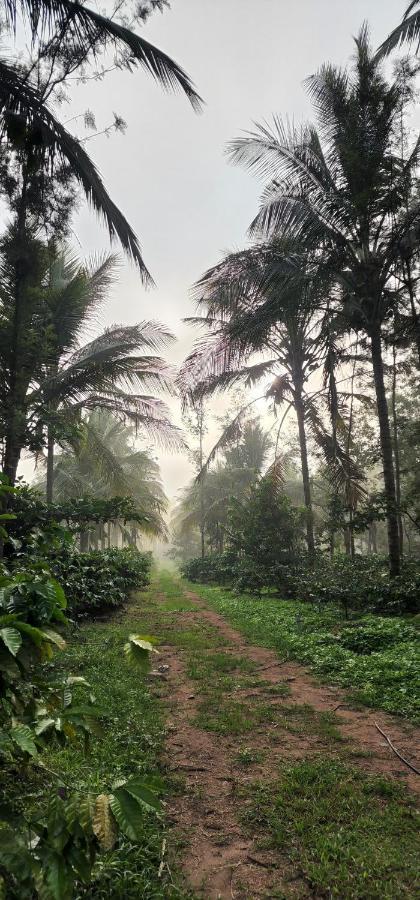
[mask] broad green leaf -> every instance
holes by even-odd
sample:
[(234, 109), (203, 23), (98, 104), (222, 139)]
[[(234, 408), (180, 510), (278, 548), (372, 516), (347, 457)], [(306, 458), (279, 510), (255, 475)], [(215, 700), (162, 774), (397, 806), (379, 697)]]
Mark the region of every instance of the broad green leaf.
[(112, 812), (122, 831), (130, 840), (136, 841), (141, 839), (143, 832), (143, 819), (141, 807), (138, 801), (127, 791), (123, 788), (118, 788), (109, 797), (109, 801)]
[(150, 653), (157, 653), (158, 652), (150, 642), (140, 635), (131, 634), (127, 642), (124, 647), (124, 652), (129, 662), (138, 667), (143, 671), (147, 671), (150, 663)]
[(21, 632), (19, 633), (26, 635), (37, 647), (41, 647), (45, 642), (45, 635), (41, 629), (24, 622), (17, 620), (14, 624), (15, 628)]
[(145, 806), (148, 810), (159, 812), (161, 808), (160, 802), (156, 794), (139, 778), (133, 778), (126, 782), (123, 786), (126, 791), (127, 791)]
[(43, 635), (45, 635), (48, 640), (53, 643), (62, 650), (65, 648), (66, 644), (65, 640), (56, 632), (49, 628), (43, 628), (42, 631)]
[(55, 725), (55, 720), (47, 717), (40, 720), (35, 727), (35, 732), (38, 737)]
[(66, 598), (65, 593), (60, 583), (55, 579), (51, 578), (49, 583), (53, 586), (56, 600), (61, 609), (65, 609), (67, 606), (67, 602)]
[(149, 637), (144, 636), (135, 634), (131, 634), (129, 637), (129, 641), (133, 642), (137, 646), (148, 651), (148, 652), (152, 652), (159, 653), (153, 645)]
[(14, 658), (11, 654), (6, 648), (4, 644), (0, 644), (0, 671), (5, 673), (10, 678), (15, 679), (19, 679), (21, 675), (19, 667)]
[(25, 752), (26, 752), (33, 757), (37, 756), (37, 749), (35, 744), (32, 730), (26, 725), (18, 724), (11, 729), (10, 734), (14, 742)]
[(49, 889), (54, 900), (67, 900), (71, 895), (71, 889), (73, 880), (67, 871), (64, 857), (61, 854), (57, 853), (50, 856), (44, 865), (44, 880)]
[(80, 880), (87, 884), (91, 880), (92, 863), (86, 852), (80, 847), (74, 844), (73, 844), (68, 851), (67, 856), (72, 867), (77, 874)]
[(4, 643), (12, 655), (16, 656), (22, 644), (22, 639), (21, 635), (17, 629), (9, 627), (0, 629), (0, 635), (2, 638)]

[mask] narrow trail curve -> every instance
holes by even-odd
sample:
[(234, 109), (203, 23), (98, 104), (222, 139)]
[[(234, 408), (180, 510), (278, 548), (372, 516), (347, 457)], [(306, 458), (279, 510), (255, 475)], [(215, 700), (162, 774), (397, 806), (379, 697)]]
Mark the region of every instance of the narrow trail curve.
[[(251, 645), (217, 613), (207, 607), (197, 595), (186, 590), (185, 595), (197, 608), (176, 613), (176, 619), (166, 630), (166, 643), (160, 646), (160, 662), (168, 668), (163, 688), (169, 712), (164, 763), (169, 771), (181, 777), (185, 788), (170, 799), (167, 809), (168, 821), (182, 841), (183, 870), (195, 896), (213, 900), (247, 900), (272, 897), (307, 898), (316, 896), (286, 858), (260, 847), (262, 835), (250, 837), (240, 820), (247, 806), (242, 790), (258, 779), (269, 782), (277, 778), (279, 761), (295, 761), (324, 753), (332, 757), (343, 753), (343, 746), (351, 755), (351, 764), (358, 766), (368, 773), (378, 773), (404, 781), (412, 790), (419, 791), (419, 779), (398, 761), (374, 727), (376, 720), (404, 754), (411, 760), (419, 744), (419, 733), (381, 712), (350, 709), (344, 695), (334, 687), (317, 685), (299, 664), (280, 662), (274, 651)], [(235, 700), (252, 704), (256, 702), (272, 709), (273, 715), (246, 734), (221, 734), (201, 728), (196, 720), (202, 698), (199, 685), (187, 675), (187, 653), (177, 641), (171, 642), (171, 628), (174, 633), (199, 627), (215, 629), (225, 645), (218, 648), (221, 652), (252, 661), (256, 665), (252, 688), (235, 690)], [(290, 729), (282, 721), (282, 708), (311, 711), (314, 716), (332, 713), (344, 742), (331, 742), (321, 727), (302, 731)], [(255, 753), (256, 763), (245, 767), (238, 762), (238, 754), (245, 747)], [(277, 686), (284, 686), (287, 696), (270, 691)]]

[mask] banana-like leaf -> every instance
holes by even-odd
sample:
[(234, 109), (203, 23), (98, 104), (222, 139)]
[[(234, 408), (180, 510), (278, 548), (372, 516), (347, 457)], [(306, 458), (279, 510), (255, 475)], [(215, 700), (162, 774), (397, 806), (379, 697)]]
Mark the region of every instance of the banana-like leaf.
[(49, 628), (43, 628), (42, 633), (46, 638), (50, 642), (57, 646), (60, 650), (64, 650), (66, 643), (62, 636), (57, 633)]
[(161, 809), (161, 804), (154, 790), (140, 778), (132, 778), (123, 785), (124, 789), (127, 791), (146, 808), (151, 811), (159, 812)]
[(112, 812), (121, 830), (130, 840), (137, 841), (141, 839), (144, 829), (144, 823), (142, 806), (134, 796), (122, 787), (114, 790), (113, 794), (109, 795), (109, 801)]

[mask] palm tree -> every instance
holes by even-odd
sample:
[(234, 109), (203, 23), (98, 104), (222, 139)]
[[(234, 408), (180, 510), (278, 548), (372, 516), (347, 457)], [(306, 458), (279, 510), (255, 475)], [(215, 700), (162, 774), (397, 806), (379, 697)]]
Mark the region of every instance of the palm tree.
[[(263, 396), (274, 403), (275, 410), (283, 406), (277, 443), (280, 438), (281, 427), (290, 409), (294, 408), (298, 427), (303, 491), (306, 510), (306, 528), (308, 551), (312, 554), (315, 549), (312, 502), (308, 458), (308, 428), (328, 460), (330, 478), (339, 484), (348, 479), (360, 483), (361, 475), (337, 440), (335, 431), (331, 439), (316, 408), (323, 402), (323, 392), (316, 391), (316, 402), (309, 392), (307, 383), (311, 374), (325, 363), (334, 423), (338, 414), (338, 403), (335, 379), (335, 366), (331, 365), (333, 352), (338, 353), (331, 336), (332, 327), (330, 317), (317, 306), (318, 299), (302, 258), (294, 258), (290, 248), (279, 242), (270, 242), (229, 256), (205, 274), (198, 284), (199, 305), (206, 307), (206, 319), (191, 320), (210, 328), (210, 337), (199, 342), (185, 362), (181, 375), (181, 385), (195, 384), (195, 393), (202, 395), (226, 389), (241, 381), (246, 385), (258, 383), (269, 375), (276, 376)], [(209, 457), (209, 463), (231, 436), (231, 430), (236, 428), (241, 417), (255, 400), (243, 407), (222, 435)], [(254, 362), (255, 354), (270, 354), (269, 360)]]
[[(98, 499), (110, 499), (116, 496), (132, 498), (142, 518), (141, 531), (152, 536), (164, 536), (166, 532), (164, 517), (167, 502), (162, 487), (158, 465), (147, 450), (135, 446), (135, 427), (126, 425), (107, 409), (94, 409), (82, 418), (77, 437), (70, 443), (65, 443), (62, 452), (57, 456), (54, 466), (55, 499), (59, 502), (86, 495)], [(40, 479), (38, 485), (46, 489), (46, 480)]]
[(351, 72), (326, 65), (307, 82), (318, 119), (318, 130), (311, 124), (299, 131), (287, 127), (276, 117), (272, 129), (263, 126), (233, 142), (230, 149), (232, 159), (270, 179), (261, 199), (261, 209), (250, 229), (255, 236), (279, 236), (296, 242), (319, 256), (319, 271), (335, 280), (334, 300), (351, 327), (366, 334), (369, 342), (379, 422), (387, 515), (390, 569), (393, 576), (400, 572), (400, 557), (392, 442), (385, 387), (382, 347), (384, 327), (395, 300), (395, 272), (407, 248), (413, 246), (413, 237), (420, 224), (420, 204), (410, 189), (417, 168), (420, 146), (418, 140), (404, 160), (395, 150), (397, 119), (403, 114), (406, 103), (404, 87), (398, 78), (388, 85), (382, 74), (379, 63), (370, 50), (367, 29), (364, 25), (356, 41), (356, 60)]
[[(82, 409), (98, 408), (115, 411), (121, 419), (129, 419), (140, 429), (171, 446), (180, 445), (179, 431), (170, 423), (167, 406), (148, 391), (158, 389), (171, 390), (171, 372), (156, 352), (172, 339), (171, 332), (154, 322), (143, 322), (133, 326), (114, 326), (86, 344), (80, 343), (83, 332), (97, 314), (106, 297), (115, 273), (116, 259), (111, 255), (88, 268), (66, 250), (46, 248), (38, 242), (33, 249), (38, 251), (38, 265), (28, 290), (29, 302), (25, 304), (27, 315), (22, 324), (19, 391), (12, 394), (10, 387), (13, 351), (10, 338), (14, 323), (14, 298), (6, 252), (3, 259), (2, 280), (0, 291), (0, 368), (3, 374), (2, 411), (4, 446), (4, 469), (13, 484), (21, 451), (25, 445), (35, 451), (44, 445), (44, 432), (46, 427), (48, 452), (47, 497), (52, 501), (54, 442), (78, 423)], [(13, 401), (12, 425), (17, 421), (18, 429), (10, 428), (12, 397)], [(36, 258), (36, 252), (30, 252), (31, 259)]]
[(239, 499), (244, 497), (261, 474), (270, 448), (270, 438), (255, 418), (245, 421), (238, 426), (232, 440), (224, 446), (224, 458), (216, 467), (207, 473), (205, 478), (195, 479), (187, 486), (175, 508), (171, 523), (175, 541), (181, 546), (187, 537), (190, 545), (194, 545), (195, 534), (200, 530), (200, 540), (207, 538), (211, 551), (223, 552), (225, 541), (229, 505), (232, 498)]

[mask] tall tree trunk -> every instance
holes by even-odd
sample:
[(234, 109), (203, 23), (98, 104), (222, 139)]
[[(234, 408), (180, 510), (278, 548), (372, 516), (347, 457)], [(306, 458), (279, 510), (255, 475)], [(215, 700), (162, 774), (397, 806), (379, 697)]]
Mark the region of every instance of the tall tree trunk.
[(397, 381), (397, 369), (396, 348), (394, 344), (393, 349), (393, 363), (392, 386), (392, 418), (393, 438), (394, 454), (396, 498), (401, 558), (403, 556), (404, 542), (403, 522), (401, 512), (401, 483), (400, 460), (399, 432), (396, 405)]
[(315, 546), (313, 522), (313, 513), (309, 472), (305, 422), (304, 407), (301, 388), (295, 385), (294, 398), (294, 404), (297, 418), (299, 438), (303, 490), (306, 513), (306, 535), (308, 550), (309, 554), (313, 555), (315, 551)]
[(47, 467), (46, 490), (46, 495), (47, 503), (53, 503), (54, 471), (54, 434), (52, 426), (48, 424), (47, 437)]
[(25, 415), (24, 403), (26, 395), (26, 387), (22, 366), (23, 362), (20, 354), (24, 315), (24, 296), (25, 262), (23, 255), (26, 249), (25, 236), (27, 209), (28, 171), (25, 165), (22, 172), (22, 187), (17, 212), (15, 241), (16, 251), (14, 267), (14, 298), (13, 325), (11, 338), (9, 376), (9, 395), (7, 403), (7, 417), (5, 433), (4, 472), (12, 485), (15, 483), (18, 465), (23, 444), (23, 419)]
[[(205, 515), (204, 492), (204, 476), (201, 474), (199, 483), (200, 501), (200, 530), (201, 552), (201, 558), (205, 558)], [(202, 469), (204, 464), (203, 445), (203, 433), (204, 429), (203, 408), (203, 402), (201, 398), (199, 410), (197, 414), (198, 418), (199, 436), (199, 461), (200, 473), (202, 473)]]
[(400, 573), (400, 544), (398, 522), (392, 442), (384, 377), (380, 326), (375, 323), (371, 328), (370, 336), (372, 361), (380, 435), (380, 440), (386, 503), (390, 575), (394, 577)]
[(412, 278), (411, 265), (410, 260), (407, 260), (405, 264), (407, 275), (407, 284), (409, 295), (412, 316), (414, 327), (417, 351), (419, 362), (420, 367), (420, 323), (419, 316), (416, 309), (416, 296)]

